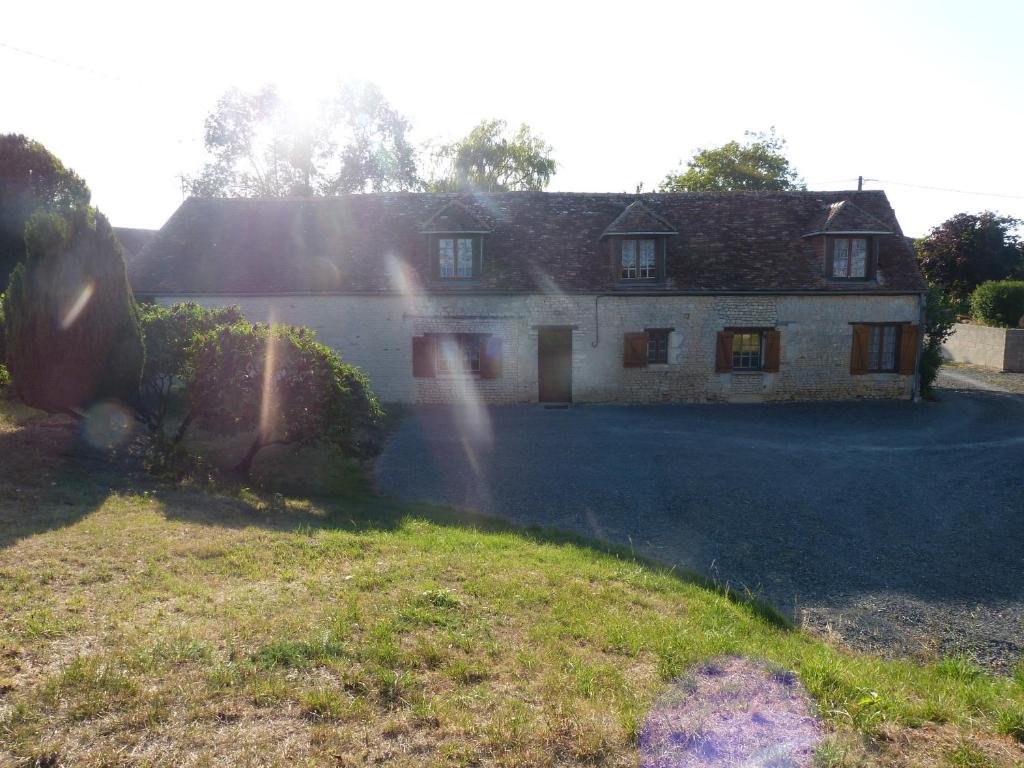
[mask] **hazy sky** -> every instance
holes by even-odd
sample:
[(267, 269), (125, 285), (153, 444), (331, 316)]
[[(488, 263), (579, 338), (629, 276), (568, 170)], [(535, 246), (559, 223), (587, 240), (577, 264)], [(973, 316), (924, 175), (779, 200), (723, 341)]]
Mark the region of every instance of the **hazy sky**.
[[(1024, 2), (732, 3), (531, 3), (328, 3), (126, 2), (55, 2), (7, 3), (0, 33), (0, 133), (21, 132), (39, 140), (88, 180), (97, 205), (119, 226), (159, 227), (181, 202), (180, 173), (194, 171), (202, 161), (202, 121), (220, 94), (232, 84), (251, 88), (270, 81), (303, 98), (328, 94), (339, 78), (374, 80), (394, 106), (413, 121), (415, 141), (459, 136), (484, 117), (529, 123), (553, 145), (559, 165), (551, 190), (632, 191), (640, 181), (649, 190), (695, 150), (773, 126), (789, 141), (790, 159), (812, 189), (849, 188), (857, 175), (886, 181), (865, 184), (886, 189), (907, 234), (918, 235), (960, 210), (994, 209), (1024, 218), (1024, 158), (1020, 139), (1024, 118)], [(957, 194), (898, 186), (894, 182), (1007, 195), (1002, 197)], [(77, 66), (58, 64), (4, 47), (12, 46)]]

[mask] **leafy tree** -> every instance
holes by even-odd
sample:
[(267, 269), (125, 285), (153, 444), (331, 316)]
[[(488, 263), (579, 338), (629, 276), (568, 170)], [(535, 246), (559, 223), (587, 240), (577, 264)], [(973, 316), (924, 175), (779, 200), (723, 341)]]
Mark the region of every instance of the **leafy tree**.
[(919, 369), (921, 378), (921, 386), (924, 394), (930, 394), (943, 361), (941, 350), (943, 344), (951, 334), (956, 319), (954, 309), (942, 288), (933, 285), (926, 296), (923, 345)]
[(773, 127), (766, 133), (745, 132), (746, 142), (731, 141), (719, 147), (698, 150), (687, 164), (687, 168), (667, 175), (658, 189), (663, 192), (773, 191), (804, 189), (803, 182), (785, 155), (785, 139), (776, 135)]
[(439, 169), (427, 186), (434, 191), (476, 190), (486, 192), (545, 189), (558, 166), (552, 156), (552, 147), (534, 134), (528, 125), (522, 124), (515, 133), (510, 132), (504, 120), (486, 120), (474, 127), (467, 136), (457, 141), (441, 146), (435, 154), (435, 163)]
[(0, 365), (3, 365), (6, 361), (6, 327), (4, 309), (4, 294), (0, 291)]
[(1024, 280), (1005, 280), (1003, 281), (988, 281), (980, 285), (971, 296), (971, 315), (977, 322), (997, 327), (1024, 327)]
[[(173, 391), (187, 386), (190, 372), (190, 351), (195, 339), (221, 326), (231, 325), (245, 319), (238, 305), (211, 309), (193, 302), (186, 302), (167, 307), (155, 305), (140, 306), (140, 319), (146, 350), (146, 357), (142, 375), (140, 411), (152, 432), (161, 432), (166, 419)], [(182, 436), (189, 425), (183, 422), (180, 432)]]
[(89, 208), (73, 210), (67, 218), (55, 213), (36, 212), (26, 225), (26, 261), (13, 272), (3, 306), (7, 324), (7, 362), (17, 396), (30, 406), (53, 412), (77, 413), (82, 408), (100, 399), (115, 399), (130, 402), (137, 396), (144, 356), (137, 312), (128, 282), (120, 245), (105, 217)]
[(220, 433), (252, 433), (253, 441), (235, 469), (246, 476), (257, 453), (267, 446), (317, 442), (333, 443), (349, 456), (366, 456), (374, 446), (372, 434), (382, 412), (364, 374), (355, 367), (343, 364), (335, 352), (317, 342), (309, 329), (277, 325), (271, 326), (241, 322), (220, 327), (198, 338), (193, 346), (192, 369), (188, 390), (189, 420), (196, 419), (205, 427)]
[(224, 94), (206, 120), (204, 144), (210, 157), (197, 176), (186, 180), (193, 195), (212, 197), (274, 197), (286, 195), (323, 195), (347, 192), (401, 190), (413, 189), (418, 184), (414, 150), (406, 137), (410, 123), (392, 108), (376, 86), (368, 83), (344, 83), (335, 97), (322, 103), (318, 116), (309, 125), (296, 120), (274, 87), (268, 86), (252, 94), (235, 88)]
[(978, 214), (959, 213), (931, 230), (929, 234), (915, 243), (918, 260), (924, 274), (929, 283), (943, 287), (953, 301), (963, 308), (976, 287), (987, 280), (1001, 280), (1021, 274), (1024, 269), (1024, 251), (1015, 230), (1022, 224), (1020, 220), (990, 212), (983, 212)]
[(65, 214), (89, 204), (90, 190), (82, 179), (39, 143), (19, 134), (0, 135), (0, 293), (6, 285), (16, 265), (25, 260), (25, 227), (30, 216), (38, 209)]

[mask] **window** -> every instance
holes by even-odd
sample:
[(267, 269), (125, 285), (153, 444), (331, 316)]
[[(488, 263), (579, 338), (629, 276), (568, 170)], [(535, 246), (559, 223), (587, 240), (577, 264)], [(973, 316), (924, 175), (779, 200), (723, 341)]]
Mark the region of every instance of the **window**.
[(481, 336), (474, 334), (461, 334), (457, 335), (438, 337), (436, 345), (436, 371), (441, 374), (475, 374), (480, 372), (481, 353)]
[(658, 276), (657, 253), (657, 245), (655, 239), (622, 239), (620, 250), (620, 278), (624, 280), (655, 280)]
[(875, 325), (870, 327), (870, 337), (867, 368), (869, 372), (895, 372), (897, 368), (897, 360), (898, 340), (900, 332), (900, 325)]
[(867, 238), (861, 237), (840, 237), (831, 239), (832, 257), (831, 276), (836, 279), (867, 279), (869, 275), (869, 242)]
[(761, 370), (762, 364), (762, 334), (759, 330), (754, 332), (734, 332), (732, 340), (732, 369), (756, 371)]
[(475, 237), (437, 237), (437, 275), (442, 279), (463, 279), (475, 277), (479, 272), (479, 259), (475, 257), (479, 252), (479, 246)]
[(668, 349), (669, 329), (649, 329), (647, 332), (647, 364), (668, 364)]

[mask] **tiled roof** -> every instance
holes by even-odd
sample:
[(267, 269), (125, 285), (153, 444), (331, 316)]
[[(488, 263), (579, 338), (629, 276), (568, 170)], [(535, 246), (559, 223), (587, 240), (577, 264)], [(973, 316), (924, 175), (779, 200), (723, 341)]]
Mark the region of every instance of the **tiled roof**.
[(856, 232), (871, 233), (892, 233), (892, 228), (848, 200), (844, 199), (830, 205), (824, 216), (808, 234), (833, 233), (852, 233)]
[(656, 234), (673, 235), (678, 232), (670, 223), (642, 203), (639, 199), (627, 206), (623, 211), (604, 231), (603, 236), (633, 234)]
[[(190, 199), (184, 202), (142, 254), (131, 274), (135, 291), (145, 294), (213, 293), (386, 292), (412, 290), (593, 293), (616, 290), (606, 231), (637, 198), (634, 194), (510, 192), (489, 194), (431, 193), (384, 193), (301, 199)], [(642, 207), (679, 231), (666, 241), (666, 290), (722, 292), (824, 291), (837, 293), (866, 291), (915, 292), (925, 289), (912, 249), (907, 245), (885, 194), (880, 191), (848, 192), (765, 192), (643, 194)], [(881, 223), (894, 235), (879, 237), (878, 281), (866, 284), (831, 281), (824, 276), (822, 239), (804, 236), (823, 223), (833, 204), (846, 200)], [(446, 285), (432, 280), (424, 225), (455, 201), (485, 229), (483, 274), (468, 287)]]
[(122, 246), (124, 260), (130, 271), (135, 267), (137, 259), (143, 248), (151, 242), (157, 234), (157, 230), (136, 228), (112, 227), (114, 232)]
[(484, 224), (463, 204), (458, 199), (450, 202), (431, 216), (424, 224), (422, 229), (423, 233), (448, 233), (471, 232), (478, 233), (490, 231), (488, 227)]

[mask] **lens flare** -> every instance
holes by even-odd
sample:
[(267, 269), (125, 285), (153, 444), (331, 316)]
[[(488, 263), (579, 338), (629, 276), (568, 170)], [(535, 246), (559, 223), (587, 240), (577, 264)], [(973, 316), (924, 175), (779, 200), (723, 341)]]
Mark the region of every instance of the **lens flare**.
[(95, 285), (93, 281), (88, 281), (82, 288), (74, 301), (65, 313), (60, 326), (62, 330), (68, 330), (77, 320), (89, 303), (95, 291)]
[(272, 311), (268, 317), (269, 330), (268, 330), (261, 393), (259, 427), (260, 435), (263, 439), (267, 439), (272, 435), (277, 423), (278, 411), (274, 389), (274, 378), (278, 353), (278, 342), (273, 330), (275, 319)]
[(95, 448), (106, 449), (112, 449), (123, 445), (131, 438), (134, 428), (134, 421), (128, 409), (116, 403), (110, 402), (102, 402), (90, 407), (86, 412), (82, 427), (82, 433), (85, 440)]

